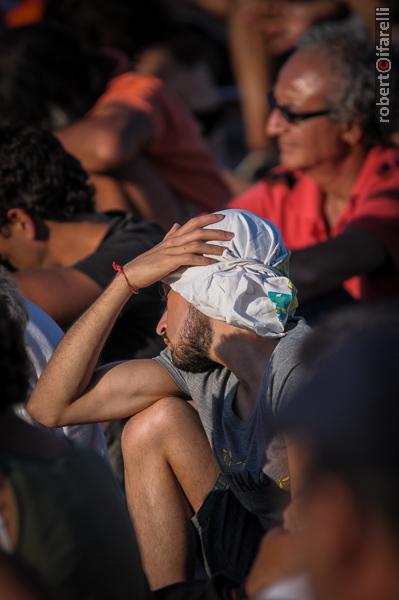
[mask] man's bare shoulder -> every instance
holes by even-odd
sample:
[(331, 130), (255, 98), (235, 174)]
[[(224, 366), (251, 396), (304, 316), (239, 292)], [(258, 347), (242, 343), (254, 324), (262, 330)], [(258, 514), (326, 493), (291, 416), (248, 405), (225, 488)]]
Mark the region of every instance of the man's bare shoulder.
[(40, 307), (63, 327), (67, 326), (84, 312), (100, 294), (102, 289), (94, 280), (76, 269), (67, 267), (56, 267), (52, 268), (34, 268), (16, 272), (14, 276), (24, 296)]

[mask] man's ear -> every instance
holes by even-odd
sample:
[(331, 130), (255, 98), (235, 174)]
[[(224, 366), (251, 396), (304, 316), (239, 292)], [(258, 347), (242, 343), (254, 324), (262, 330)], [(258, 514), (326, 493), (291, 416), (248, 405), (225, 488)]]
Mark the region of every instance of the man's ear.
[(341, 134), (341, 139), (348, 145), (352, 147), (358, 144), (362, 139), (364, 135), (364, 132), (360, 125), (356, 123), (347, 124), (345, 130)]
[(8, 227), (10, 232), (16, 234), (23, 235), (29, 240), (34, 240), (36, 236), (36, 227), (34, 219), (23, 209), (19, 208), (12, 208), (7, 211)]

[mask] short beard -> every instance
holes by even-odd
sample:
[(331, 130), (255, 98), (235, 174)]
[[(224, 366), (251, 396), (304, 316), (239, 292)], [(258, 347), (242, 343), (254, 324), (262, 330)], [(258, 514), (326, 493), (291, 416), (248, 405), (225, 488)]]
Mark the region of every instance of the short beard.
[(188, 315), (182, 331), (176, 344), (172, 352), (172, 360), (175, 366), (182, 370), (197, 373), (209, 371), (215, 367), (216, 363), (209, 358), (209, 352), (213, 338), (213, 332), (209, 318), (201, 313), (192, 305), (190, 305)]

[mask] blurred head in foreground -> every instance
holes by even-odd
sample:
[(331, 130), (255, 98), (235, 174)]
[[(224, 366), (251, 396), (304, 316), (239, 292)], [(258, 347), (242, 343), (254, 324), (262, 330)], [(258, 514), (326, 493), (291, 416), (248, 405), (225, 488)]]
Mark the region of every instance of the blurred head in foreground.
[(317, 598), (323, 600), (392, 599), (398, 597), (399, 583), (399, 487), (397, 475), (399, 460), (399, 411), (398, 392), (399, 338), (399, 306), (393, 305), (352, 311), (338, 317), (309, 339), (304, 351), (305, 357), (313, 371), (312, 376), (300, 395), (293, 401), (282, 420), (282, 428), (302, 449), (306, 469), (302, 508), (305, 532), (302, 542)]

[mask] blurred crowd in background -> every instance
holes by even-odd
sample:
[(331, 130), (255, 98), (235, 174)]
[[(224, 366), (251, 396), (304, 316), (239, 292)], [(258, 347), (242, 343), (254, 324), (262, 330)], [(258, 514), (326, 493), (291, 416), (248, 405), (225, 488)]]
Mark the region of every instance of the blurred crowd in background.
[[(399, 6), (395, 1), (349, 0), (0, 0), (0, 597), (9, 600), (43, 599), (250, 598), (261, 600), (393, 600), (399, 597), (398, 399), (396, 373), (399, 362)], [(203, 242), (219, 243), (226, 238), (203, 234), (217, 222), (203, 216), (222, 211), (236, 237), (226, 254), (233, 273), (261, 261), (260, 275), (242, 292), (240, 283), (187, 277), (180, 292), (180, 267), (207, 268)], [(257, 390), (234, 370), (239, 351), (233, 340), (228, 353), (215, 346), (215, 319), (255, 336), (242, 344), (242, 366), (263, 355), (264, 336), (278, 339), (267, 350)], [(205, 416), (201, 401), (234, 406), (228, 381), (232, 372), (243, 390), (233, 416)], [(262, 331), (250, 308), (261, 299), (259, 276), (271, 302)], [(245, 434), (235, 418), (247, 424), (262, 392), (271, 404)], [(133, 459), (146, 454), (165, 458), (166, 471)], [(131, 294), (124, 301), (111, 299), (109, 289), (123, 281)], [(148, 267), (149, 274), (138, 293), (130, 275)], [(161, 382), (150, 364), (166, 371), (174, 384)], [(267, 221), (272, 241), (266, 251), (261, 224)], [(192, 450), (180, 440), (181, 428), (191, 433)], [(203, 359), (200, 365), (186, 360), (192, 349)], [(269, 270), (279, 283), (269, 289)], [(117, 365), (136, 365), (130, 375)], [(218, 515), (209, 493), (218, 494)], [(174, 444), (162, 447), (169, 430)], [(206, 547), (219, 557), (212, 564)], [(182, 460), (183, 449), (196, 458)]]

